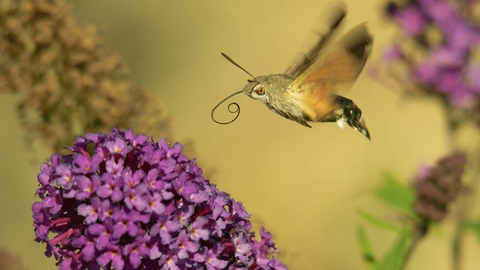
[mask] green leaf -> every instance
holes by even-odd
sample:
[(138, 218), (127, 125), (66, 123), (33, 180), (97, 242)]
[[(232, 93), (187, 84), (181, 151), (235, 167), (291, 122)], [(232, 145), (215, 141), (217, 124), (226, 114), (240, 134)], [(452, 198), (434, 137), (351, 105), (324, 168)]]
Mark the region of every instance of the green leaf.
[(362, 257), (366, 263), (368, 267), (368, 269), (375, 270), (376, 268), (376, 260), (374, 255), (368, 242), (368, 241), (365, 229), (363, 226), (359, 226), (358, 230), (357, 231), (357, 238)]
[(375, 191), (376, 196), (383, 201), (388, 204), (395, 207), (409, 215), (414, 217), (414, 215), (411, 209), (411, 206), (414, 201), (414, 196), (413, 192), (411, 188), (401, 184), (396, 178), (396, 177), (389, 173), (383, 173), (383, 185)]
[(357, 211), (363, 219), (364, 219), (371, 224), (388, 230), (398, 231), (400, 227), (396, 225), (383, 220), (366, 211), (359, 208), (358, 207)]
[(377, 270), (398, 270), (402, 269), (403, 264), (407, 254), (409, 242), (410, 242), (411, 234), (410, 230), (408, 226), (404, 226), (398, 234), (396, 241), (384, 257), (382, 263), (378, 266)]
[(477, 222), (472, 222), (467, 224), (466, 227), (468, 229), (472, 230), (475, 234), (480, 243), (480, 221)]

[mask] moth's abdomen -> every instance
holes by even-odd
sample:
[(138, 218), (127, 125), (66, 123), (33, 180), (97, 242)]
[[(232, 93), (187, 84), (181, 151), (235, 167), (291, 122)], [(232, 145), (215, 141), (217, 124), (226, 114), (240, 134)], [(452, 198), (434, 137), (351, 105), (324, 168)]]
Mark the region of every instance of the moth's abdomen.
[(336, 95), (334, 100), (338, 108), (334, 110), (321, 119), (320, 122), (337, 122), (342, 127), (343, 123), (347, 123), (351, 127), (355, 129), (361, 133), (365, 136), (370, 140), (371, 139), (370, 134), (366, 126), (361, 109), (357, 107), (353, 101), (344, 97)]
[[(308, 120), (313, 122), (317, 122), (324, 118), (327, 114), (334, 110), (336, 107), (333, 97), (328, 91), (309, 91), (308, 89), (297, 94), (299, 101), (299, 106), (302, 110), (304, 115)], [(328, 86), (318, 86), (318, 84), (316, 87), (317, 89)]]

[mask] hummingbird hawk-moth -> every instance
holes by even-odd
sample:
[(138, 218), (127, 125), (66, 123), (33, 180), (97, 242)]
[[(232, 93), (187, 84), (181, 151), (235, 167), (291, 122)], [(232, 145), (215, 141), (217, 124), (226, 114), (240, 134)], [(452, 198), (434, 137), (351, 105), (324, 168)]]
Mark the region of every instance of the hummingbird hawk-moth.
[[(218, 106), (228, 99), (237, 94), (244, 93), (251, 98), (262, 101), (270, 110), (288, 119), (295, 121), (304, 126), (311, 127), (307, 122), (337, 122), (342, 129), (347, 124), (360, 132), (370, 139), (370, 134), (365, 124), (361, 110), (355, 105), (353, 101), (337, 94), (339, 90), (351, 86), (362, 70), (370, 53), (373, 40), (367, 29), (365, 23), (359, 24), (350, 30), (331, 46), (326, 46), (346, 15), (346, 8), (337, 6), (331, 10), (327, 15), (326, 25), (328, 29), (308, 51), (296, 58), (283, 74), (277, 74), (255, 77), (222, 52), (222, 54), (227, 60), (244, 71), (252, 77), (242, 90), (229, 96), (215, 106), (211, 113), (212, 120), (220, 124), (229, 124), (236, 120), (241, 112), (238, 104), (234, 102), (230, 103), (228, 107), (229, 112), (237, 114), (233, 120), (226, 122), (216, 121), (213, 115)], [(237, 106), (233, 110), (231, 106)]]

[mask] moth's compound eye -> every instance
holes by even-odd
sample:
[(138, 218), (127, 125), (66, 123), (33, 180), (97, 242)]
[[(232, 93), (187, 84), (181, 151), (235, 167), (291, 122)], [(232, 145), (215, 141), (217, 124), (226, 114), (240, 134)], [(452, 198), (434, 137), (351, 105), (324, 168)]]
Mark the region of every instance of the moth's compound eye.
[(266, 91), (266, 90), (264, 86), (260, 84), (256, 85), (253, 89), (253, 90), (258, 96), (262, 96), (265, 95)]

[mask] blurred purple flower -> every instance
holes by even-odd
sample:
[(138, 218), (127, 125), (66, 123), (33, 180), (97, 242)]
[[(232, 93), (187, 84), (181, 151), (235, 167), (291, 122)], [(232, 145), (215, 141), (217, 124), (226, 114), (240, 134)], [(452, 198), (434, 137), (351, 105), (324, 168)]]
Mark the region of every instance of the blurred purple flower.
[(413, 77), (419, 81), (424, 84), (433, 84), (436, 80), (438, 77), (439, 72), (439, 68), (435, 65), (431, 63), (425, 63), (425, 62), (417, 65), (415, 69), (412, 72)]
[(478, 65), (471, 65), (467, 67), (467, 70), (465, 75), (468, 86), (476, 93), (480, 95), (480, 64), (476, 64)]
[(403, 55), (401, 49), (396, 45), (398, 44), (394, 44), (390, 46), (385, 50), (384, 55), (385, 60), (390, 61), (394, 61), (399, 60), (401, 59)]
[(466, 156), (462, 153), (454, 153), (438, 161), (436, 166), (431, 167), (427, 166), (421, 166), (415, 182), (415, 193), (416, 199), (413, 206), (414, 211), (420, 216), (427, 220), (439, 222), (446, 216), (449, 204), (456, 198), (463, 187), (461, 180), (466, 161)]
[[(388, 46), (383, 57), (386, 61), (382, 62), (375, 73), (377, 78), (388, 81), (392, 79), (404, 89), (410, 93), (423, 93), (441, 98), (450, 108), (456, 108), (471, 116), (480, 126), (480, 73), (475, 55), (480, 51), (480, 26), (472, 24), (468, 19), (468, 12), (472, 11), (467, 6), (455, 5), (453, 1), (443, 0), (414, 0), (394, 1), (387, 1), (385, 12), (390, 19), (398, 24), (400, 30), (395, 37), (396, 42)], [(384, 74), (383, 78), (377, 74)]]
[(270, 234), (261, 229), (259, 242), (255, 240), (248, 214), (241, 203), (231, 199), (227, 193), (218, 191), (216, 186), (203, 178), (201, 169), (197, 167), (194, 160), (189, 160), (181, 153), (182, 147), (178, 142), (172, 147), (162, 138), (156, 144), (143, 135), (137, 136), (130, 130), (124, 132), (114, 129), (108, 134), (89, 134), (85, 137), (78, 137), (76, 142), (70, 149), (73, 153), (69, 155), (54, 154), (47, 163), (42, 164), (38, 179), (40, 186), (35, 193), (43, 200), (32, 205), (36, 241), (46, 243), (46, 256), (55, 256), (59, 269), (191, 269), (287, 269), (280, 262), (271, 256), (276, 250)]
[(402, 28), (407, 35), (417, 35), (423, 31), (426, 25), (427, 21), (425, 17), (422, 13), (422, 10), (416, 7), (410, 7), (402, 10), (397, 13), (397, 18)]

